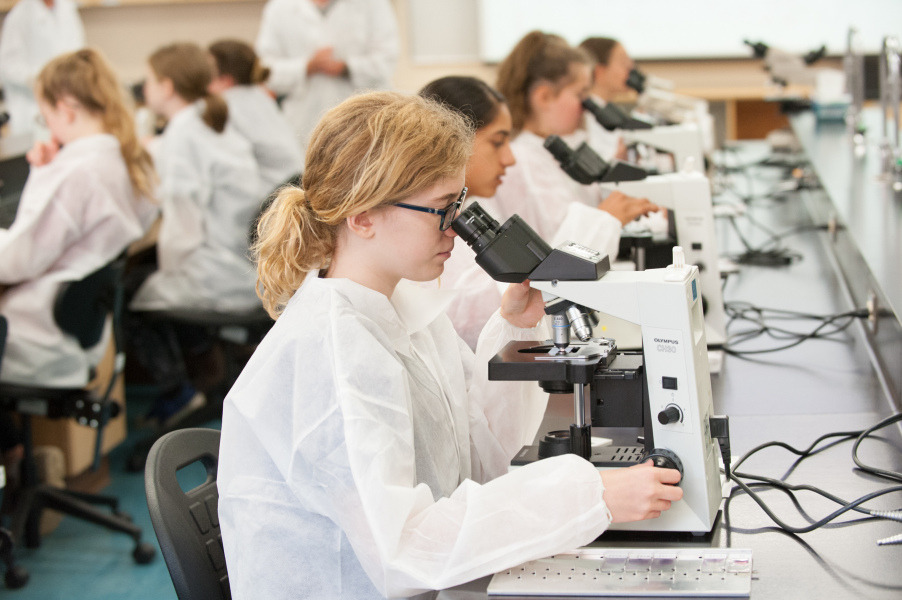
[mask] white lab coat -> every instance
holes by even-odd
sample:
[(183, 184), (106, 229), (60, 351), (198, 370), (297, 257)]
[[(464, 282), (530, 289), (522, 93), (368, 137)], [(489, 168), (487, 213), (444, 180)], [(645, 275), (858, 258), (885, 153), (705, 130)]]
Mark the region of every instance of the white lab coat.
[(229, 124), (251, 143), (263, 185), (268, 190), (272, 192), (292, 177), (301, 173), (303, 166), (303, 159), (295, 136), (273, 98), (261, 86), (240, 86), (236, 85), (222, 93), (229, 107)]
[(77, 6), (72, 0), (56, 0), (52, 9), (48, 8), (42, 0), (20, 0), (7, 14), (0, 32), (0, 79), (3, 85), (6, 108), (10, 115), (9, 127), (11, 132), (19, 133), (33, 130), (35, 126), (34, 120), (38, 112), (33, 89), (36, 76), (47, 62), (58, 55), (83, 48), (85, 44), (85, 37)]
[(216, 133), (203, 122), (202, 114), (205, 104), (202, 100), (183, 109), (170, 119), (155, 155), (160, 182), (160, 196), (163, 216), (157, 243), (158, 269), (141, 286), (131, 303), (133, 310), (160, 310), (188, 308), (226, 312), (247, 310), (260, 305), (255, 289), (256, 273), (248, 255), (248, 238), (250, 227), (267, 193), (260, 180), (250, 143), (228, 126), (222, 133)]
[(621, 222), (609, 213), (596, 208), (603, 197), (599, 184), (584, 185), (577, 182), (564, 172), (550, 152), (543, 147), (544, 139), (528, 131), (522, 131), (510, 144), (517, 163), (509, 168), (491, 203), (486, 203), (485, 207), (501, 224), (514, 214), (518, 214), (552, 247), (569, 240), (608, 254), (613, 262), (618, 253), (621, 230)]
[(536, 434), (548, 398), (531, 382), (487, 382), (486, 359), (509, 339), (536, 339), (540, 332), (513, 328), (497, 316), (488, 324), (476, 358), (455, 333), (443, 310), (449, 291), (421, 289), (402, 281), (391, 299), (348, 280), (310, 277), (296, 293), (235, 384), (225, 401), (218, 475), (220, 521), (232, 593), (235, 600), (314, 598), (325, 600), (400, 597), (453, 586), (523, 562), (590, 542), (610, 523), (599, 474), (591, 464), (573, 455), (551, 458), (504, 475), (511, 456)]
[[(390, 3), (386, 0), (333, 0), (324, 14), (311, 0), (269, 0), (264, 8), (256, 48), (262, 60), (272, 71), (266, 85), (278, 95), (285, 95), (282, 105), (286, 118), (293, 128), (303, 152), (306, 148), (310, 132), (325, 112), (360, 90), (389, 89), (399, 53), (397, 25)], [(322, 74), (307, 76), (307, 63), (318, 49), (332, 46), (334, 58), (346, 61), (349, 77), (333, 77)]]
[(74, 338), (63, 333), (57, 326), (53, 316), (53, 303), (62, 282), (79, 280), (113, 260), (133, 241), (143, 236), (157, 214), (157, 207), (145, 198), (135, 196), (117, 140), (113, 135), (101, 134), (81, 138), (65, 145), (49, 164), (31, 170), (20, 200), (15, 220), (9, 229), (0, 229), (0, 284), (15, 285), (0, 296), (0, 313), (8, 319), (9, 329), (5, 354), (0, 365), (0, 378), (5, 382), (61, 387), (80, 387), (88, 382), (88, 369), (99, 362), (108, 340), (108, 336), (86, 353)]

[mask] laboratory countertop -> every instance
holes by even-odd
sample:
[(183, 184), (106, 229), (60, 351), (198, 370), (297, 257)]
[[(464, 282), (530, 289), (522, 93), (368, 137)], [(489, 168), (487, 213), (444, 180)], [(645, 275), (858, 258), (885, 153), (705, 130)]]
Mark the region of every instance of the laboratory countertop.
[[(733, 461), (763, 442), (778, 440), (803, 449), (825, 433), (866, 429), (895, 412), (871, 363), (861, 326), (855, 324), (833, 340), (808, 340), (794, 348), (749, 359), (727, 355), (720, 375), (712, 377), (715, 411), (730, 416)], [(878, 546), (876, 540), (902, 533), (902, 523), (874, 519), (861, 522), (864, 515), (849, 512), (827, 526), (798, 536), (779, 529), (751, 498), (729, 484), (720, 520), (708, 536), (613, 532), (603, 535), (593, 546), (619, 548), (691, 547), (696, 548), (749, 548), (753, 550), (754, 572), (751, 590), (752, 599), (899, 599), (902, 595), (902, 545)], [(823, 314), (835, 313), (851, 309), (826, 240), (827, 232), (811, 230), (786, 238), (784, 243), (803, 257), (785, 268), (744, 266), (726, 281), (726, 301), (745, 301), (761, 306)], [(848, 501), (894, 484), (856, 469), (851, 454), (852, 442), (844, 441), (803, 460), (779, 448), (767, 448), (744, 463), (740, 471), (818, 486)], [(778, 232), (813, 224), (808, 206), (821, 191), (805, 191), (778, 201), (752, 202), (747, 209), (756, 221)], [(779, 517), (798, 528), (832, 513), (838, 506), (809, 492), (796, 495), (805, 512), (801, 516), (785, 493), (765, 490), (761, 495)], [(902, 439), (898, 425), (893, 425), (862, 444), (858, 456), (868, 464), (896, 471), (902, 470)], [(540, 434), (565, 427), (574, 421), (571, 396), (551, 396)], [(484, 599), (490, 576), (439, 593), (442, 600)], [(722, 219), (716, 223), (721, 255), (741, 251), (738, 239)], [(891, 509), (899, 508), (899, 492), (872, 500), (868, 508)], [(749, 240), (766, 240), (762, 231), (739, 219), (738, 227)], [(636, 432), (600, 429), (595, 434), (615, 438)], [(788, 322), (799, 330), (812, 329), (810, 322)], [(760, 341), (760, 347), (778, 345), (779, 341)]]
[(790, 123), (806, 154), (829, 196), (841, 225), (847, 229), (897, 317), (902, 321), (902, 193), (894, 192), (890, 184), (880, 177), (881, 168), (880, 143), (882, 135), (882, 123), (879, 109), (872, 108), (864, 110), (865, 143), (857, 147), (843, 122), (818, 122), (812, 112), (792, 116)]

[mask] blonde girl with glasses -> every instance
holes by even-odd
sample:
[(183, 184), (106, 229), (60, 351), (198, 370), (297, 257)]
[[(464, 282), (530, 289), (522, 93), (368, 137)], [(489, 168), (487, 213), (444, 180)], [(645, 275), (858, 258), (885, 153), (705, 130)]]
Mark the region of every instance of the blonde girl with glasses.
[(256, 251), (259, 295), (276, 321), (225, 400), (218, 472), (219, 513), (232, 597), (239, 599), (434, 597), (434, 591), (460, 584), (526, 561), (590, 542), (612, 521), (655, 517), (681, 496), (672, 471), (644, 465), (600, 474), (590, 463), (573, 455), (550, 458), (508, 473), (510, 458), (535, 435), (545, 407), (526, 398), (530, 382), (487, 382), (486, 361), (508, 341), (545, 335), (534, 327), (544, 314), (541, 295), (526, 284), (511, 286), (481, 336), (476, 356), (457, 335), (443, 310), (451, 292), (415, 286), (440, 276), (454, 244), (453, 229), (442, 230), (442, 215), (399, 206), (446, 211), (461, 196), (474, 133), (460, 115), (424, 98), (383, 92), (355, 96), (327, 113), (313, 131), (306, 158), (302, 188), (284, 189), (260, 221)]

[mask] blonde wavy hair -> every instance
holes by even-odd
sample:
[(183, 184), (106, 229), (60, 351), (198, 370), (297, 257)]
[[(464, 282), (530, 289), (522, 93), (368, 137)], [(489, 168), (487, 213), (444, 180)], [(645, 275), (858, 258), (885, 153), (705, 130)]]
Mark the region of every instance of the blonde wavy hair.
[(257, 240), (252, 249), (257, 266), (257, 292), (270, 316), (277, 318), (310, 271), (328, 267), (335, 248), (338, 230), (348, 217), (374, 208), (400, 202), (435, 185), (441, 180), (460, 174), (472, 151), (474, 131), (460, 114), (422, 97), (389, 92), (372, 92), (353, 97), (326, 113), (311, 134), (303, 174), (303, 189), (293, 186), (282, 188), (257, 224)]
[(55, 57), (43, 67), (36, 79), (36, 95), (43, 98), (51, 106), (66, 97), (71, 97), (90, 113), (101, 117), (104, 130), (118, 139), (131, 184), (137, 194), (152, 198), (157, 180), (151, 157), (138, 140), (130, 104), (111, 67), (98, 50), (84, 49)]

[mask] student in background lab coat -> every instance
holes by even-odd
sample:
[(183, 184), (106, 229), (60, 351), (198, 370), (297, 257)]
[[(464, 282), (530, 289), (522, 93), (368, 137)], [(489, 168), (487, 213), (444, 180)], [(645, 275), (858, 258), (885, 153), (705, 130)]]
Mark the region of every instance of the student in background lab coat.
[[(516, 163), (511, 147), (512, 120), (505, 98), (496, 90), (477, 78), (461, 76), (447, 76), (427, 84), (420, 92), (421, 96), (435, 100), (460, 113), (475, 132), (473, 151), (467, 163), (466, 172), (467, 204), (476, 201), (493, 216), (498, 212), (493, 197), (507, 169)], [(473, 252), (461, 238), (454, 237), (455, 248), (445, 265), (440, 281), (442, 288), (454, 288), (458, 293), (445, 310), (458, 334), (474, 350), (483, 327), (500, 306), (505, 285), (494, 281), (475, 261)]]
[(399, 44), (396, 20), (388, 0), (268, 0), (264, 9), (256, 46), (258, 54), (271, 71), (267, 86), (279, 96), (284, 96), (282, 107), (303, 152), (311, 130), (325, 112), (359, 90), (389, 89), (399, 53)]
[(19, 0), (5, 17), (0, 35), (0, 78), (2, 82), (6, 107), (10, 116), (9, 127), (11, 132), (20, 133), (32, 131), (35, 125), (35, 119), (39, 114), (33, 88), (36, 76), (43, 66), (51, 59), (63, 53), (83, 48), (85, 44), (85, 37), (77, 6), (72, 0)]
[[(616, 39), (601, 37), (590, 37), (580, 43), (579, 47), (590, 55), (595, 62), (592, 68), (592, 82), (589, 94), (600, 106), (604, 106), (618, 96), (628, 92), (627, 80), (634, 63), (622, 45)], [(605, 160), (615, 159), (626, 160), (626, 148), (619, 133), (610, 131), (601, 126), (593, 116), (586, 112), (584, 117), (586, 133), (589, 145)]]
[[(228, 109), (224, 99), (207, 91), (213, 75), (208, 54), (194, 43), (177, 43), (159, 49), (150, 56), (144, 87), (145, 102), (152, 111), (169, 120), (155, 152), (160, 181), (162, 220), (156, 247), (157, 269), (143, 281), (129, 304), (132, 311), (126, 320), (133, 353), (161, 390), (145, 419), (165, 427), (189, 410), (202, 406), (206, 399), (190, 380), (183, 357), (187, 355), (201, 356), (209, 351), (211, 343), (202, 327), (145, 322), (140, 312), (180, 309), (237, 313), (259, 307), (253, 266), (248, 257), (248, 239), (251, 225), (269, 191), (261, 181), (250, 143), (227, 125)], [(129, 468), (143, 468), (143, 446), (138, 446), (128, 463)]]
[(160, 48), (150, 57), (145, 83), (145, 99), (149, 108), (169, 120), (155, 155), (159, 175), (162, 221), (157, 246), (158, 268), (138, 290), (131, 304), (133, 310), (163, 310), (179, 308), (224, 311), (240, 311), (258, 306), (253, 267), (247, 256), (248, 231), (262, 201), (270, 191), (261, 182), (250, 143), (227, 125), (228, 111), (225, 100), (207, 90), (212, 75), (206, 52), (194, 44), (181, 43)]
[(327, 114), (313, 132), (304, 170), (304, 188), (285, 188), (261, 219), (255, 251), (264, 303), (277, 319), (225, 400), (218, 472), (219, 515), (232, 595), (237, 599), (405, 597), (465, 582), (517, 564), (590, 542), (613, 521), (654, 517), (681, 498), (677, 471), (643, 465), (600, 473), (588, 462), (573, 455), (550, 458), (507, 474), (507, 467), (515, 452), (535, 435), (546, 405), (525, 396), (534, 382), (487, 382), (485, 360), (510, 339), (535, 339), (543, 310), (541, 295), (526, 284), (510, 286), (501, 307), (485, 327), (475, 359), (443, 313), (449, 291), (422, 289), (404, 281), (431, 281), (440, 275), (453, 247), (453, 230), (442, 230), (458, 212), (473, 132), (459, 115), (417, 96), (380, 92), (354, 96)]
[(27, 156), (32, 166), (12, 227), (0, 231), (0, 284), (11, 287), (0, 296), (0, 312), (9, 322), (8, 340), (0, 369), (0, 379), (7, 382), (58, 387), (79, 387), (87, 383), (89, 368), (97, 364), (105, 351), (108, 336), (86, 353), (74, 338), (60, 331), (53, 316), (53, 304), (61, 283), (83, 278), (116, 258), (132, 241), (141, 238), (157, 214), (157, 207), (149, 199), (155, 179), (150, 158), (137, 141), (131, 114), (126, 107), (124, 95), (108, 63), (94, 50), (82, 50), (52, 59), (37, 76), (36, 95), (39, 108), (53, 139), (37, 143)]
[(495, 198), (500, 213), (495, 217), (502, 222), (514, 214), (520, 214), (552, 247), (568, 239), (608, 254), (612, 259), (618, 255), (621, 226), (658, 208), (646, 199), (632, 198), (616, 191), (603, 198), (598, 184), (582, 185), (569, 177), (542, 143), (550, 135), (568, 136), (578, 130), (583, 118), (582, 100), (588, 95), (591, 61), (585, 53), (570, 46), (559, 36), (533, 31), (521, 40), (499, 67), (498, 89), (507, 99), (510, 106), (515, 136), (511, 146), (518, 162), (509, 171)]
[(261, 177), (267, 189), (273, 191), (300, 173), (303, 160), (296, 138), (275, 101), (262, 86), (269, 76), (269, 70), (261, 65), (252, 47), (243, 42), (235, 40), (222, 40), (209, 46), (208, 50), (213, 58), (213, 76), (209, 89), (210, 93), (219, 94), (226, 100), (229, 110), (228, 123), (251, 143)]

